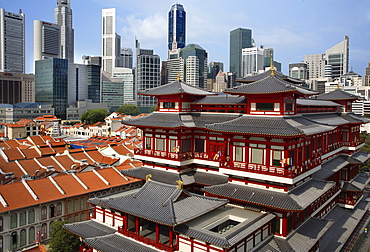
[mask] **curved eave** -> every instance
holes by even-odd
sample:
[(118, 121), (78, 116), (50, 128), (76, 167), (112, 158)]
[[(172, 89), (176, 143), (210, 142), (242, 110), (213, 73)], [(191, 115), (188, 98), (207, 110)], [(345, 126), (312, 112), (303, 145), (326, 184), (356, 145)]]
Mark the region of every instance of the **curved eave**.
[(306, 95), (302, 93), (297, 91), (298, 90), (292, 89), (294, 90), (277, 91), (269, 92), (238, 92), (228, 91), (224, 91), (224, 93), (232, 93), (241, 95), (245, 95), (247, 94), (252, 95), (261, 94), (265, 94), (286, 93), (295, 92), (304, 95)]
[(262, 133), (250, 132), (239, 132), (233, 131), (221, 130), (217, 130), (206, 128), (207, 130), (216, 132), (227, 133), (241, 134), (248, 135), (257, 135), (272, 136), (276, 136), (289, 138), (293, 138), (298, 137), (305, 136), (305, 134), (287, 135), (277, 134)]
[(322, 99), (317, 99), (320, 100), (325, 100), (336, 101), (340, 100), (340, 101), (344, 100), (342, 101), (347, 100), (357, 100), (359, 99), (355, 97), (353, 98), (336, 98)]
[(174, 95), (185, 94), (193, 96), (210, 96), (212, 95), (213, 96), (218, 94), (196, 94), (184, 92), (175, 92), (177, 93), (173, 93), (159, 94), (150, 94), (142, 93), (138, 93), (138, 95), (151, 96), (157, 97), (170, 95)]

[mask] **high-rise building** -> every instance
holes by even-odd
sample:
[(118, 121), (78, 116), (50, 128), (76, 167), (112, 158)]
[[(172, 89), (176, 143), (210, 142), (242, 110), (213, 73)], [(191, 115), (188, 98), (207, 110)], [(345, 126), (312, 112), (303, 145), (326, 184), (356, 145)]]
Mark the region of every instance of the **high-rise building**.
[(368, 62), (368, 67), (366, 69), (364, 81), (364, 86), (370, 86), (370, 62)]
[(168, 67), (167, 61), (162, 61), (161, 71), (160, 76), (160, 84), (163, 85), (168, 83), (168, 69), (167, 65)]
[(135, 98), (136, 104), (141, 110), (141, 112), (149, 112), (150, 108), (157, 105), (157, 100), (153, 97), (138, 95), (138, 92), (151, 88), (160, 86), (160, 57), (154, 54), (153, 50), (143, 49), (140, 48), (140, 44), (138, 40), (136, 40), (136, 65)]
[(185, 40), (186, 38), (186, 13), (182, 4), (173, 4), (168, 14), (168, 49), (170, 50), (180, 48), (184, 48), (186, 44)]
[(303, 62), (299, 63), (295, 63), (289, 64), (289, 76), (293, 78), (304, 80), (306, 80), (308, 75), (307, 74), (307, 64)]
[(20, 9), (19, 14), (9, 12), (4, 9), (0, 8), (0, 72), (4, 72), (25, 73), (25, 16)]
[(174, 81), (180, 78), (180, 80), (184, 80), (184, 64), (183, 59), (181, 54), (181, 50), (180, 48), (178, 49), (173, 49), (168, 51), (167, 70), (167, 82), (169, 83)]
[(10, 104), (23, 103), (23, 102), (27, 103), (31, 103), (35, 102), (35, 76), (32, 74), (14, 73), (10, 73), (4, 72), (0, 74), (0, 104)]
[(259, 72), (264, 70), (264, 49), (259, 47), (252, 47), (250, 48), (243, 48), (242, 51), (242, 68), (241, 77), (244, 77), (248, 75), (255, 74), (259, 73)]
[(63, 59), (67, 59), (69, 63), (74, 63), (74, 30), (72, 27), (72, 11), (70, 7), (70, 0), (57, 0), (57, 6), (55, 9), (54, 15), (55, 23), (60, 26), (60, 57)]
[(241, 76), (242, 70), (241, 66), (242, 58), (242, 49), (245, 48), (249, 48), (253, 46), (252, 39), (252, 30), (243, 28), (238, 28), (236, 29), (231, 31), (230, 34), (230, 72), (235, 72), (238, 78), (242, 77)]
[(68, 104), (68, 59), (50, 58), (48, 59), (40, 60), (35, 62), (35, 101), (53, 105), (55, 112), (55, 116), (62, 119), (66, 119), (66, 111)]
[(122, 67), (121, 60), (121, 38), (116, 32), (116, 8), (110, 8), (108, 9), (103, 9), (102, 12), (102, 66), (103, 66), (102, 70), (111, 74), (114, 67)]
[(325, 54), (326, 64), (331, 66), (332, 67), (331, 72), (331, 77), (333, 78), (337, 78), (344, 74), (348, 73), (349, 57), (349, 38), (348, 36), (344, 36), (344, 40), (336, 45), (327, 50), (326, 50)]
[(59, 25), (51, 23), (38, 20), (34, 20), (34, 59), (35, 61), (53, 57), (54, 58), (61, 58), (61, 28)]
[(102, 64), (102, 57), (96, 56), (88, 56), (84, 55), (83, 54), (82, 59), (83, 64), (88, 65), (97, 65), (101, 66)]
[(184, 78), (183, 80), (188, 84), (196, 87), (205, 88), (207, 83), (207, 59), (208, 55), (206, 51), (200, 46), (196, 44), (190, 44), (181, 50), (181, 58), (182, 56), (184, 67), (183, 65), (184, 75), (183, 73)]
[(209, 63), (208, 68), (208, 78), (212, 79), (216, 79), (216, 77), (220, 70), (223, 72), (224, 68), (224, 66), (222, 62), (213, 62), (213, 61)]
[(124, 68), (128, 68), (132, 69), (133, 67), (133, 52), (132, 48), (121, 48), (121, 66)]
[(326, 64), (325, 59), (325, 55), (323, 54), (313, 54), (311, 55), (305, 55), (304, 58), (304, 63), (308, 64), (307, 65), (308, 79), (319, 78), (324, 78), (325, 76), (325, 66)]

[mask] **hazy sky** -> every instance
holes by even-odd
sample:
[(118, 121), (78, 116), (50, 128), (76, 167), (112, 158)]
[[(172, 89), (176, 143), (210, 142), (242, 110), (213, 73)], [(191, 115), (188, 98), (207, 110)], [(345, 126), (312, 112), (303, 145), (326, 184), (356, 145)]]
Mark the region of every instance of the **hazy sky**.
[[(208, 51), (208, 61), (220, 61), (225, 63), (225, 71), (229, 71), (229, 32), (237, 27), (250, 28), (257, 46), (263, 45), (274, 48), (276, 60), (282, 63), (282, 72), (288, 74), (288, 64), (301, 62), (306, 54), (324, 53), (327, 49), (343, 41), (344, 35), (350, 36), (350, 68), (361, 75), (365, 75), (365, 70), (370, 60), (370, 0), (281, 0), (277, 1), (267, 0), (232, 0), (228, 1), (214, 0), (187, 0), (182, 2), (187, 13), (186, 42), (198, 44)], [(117, 15), (117, 33), (121, 35), (123, 47), (134, 47), (135, 36), (139, 39), (142, 48), (151, 49), (165, 61), (167, 57), (167, 14), (174, 1), (162, 0), (71, 0), (71, 7), (73, 11), (73, 27), (75, 31), (75, 62), (79, 64), (82, 55), (101, 56), (101, 9), (115, 7)], [(11, 12), (17, 12), (21, 8), (26, 16), (26, 73), (33, 73), (33, 20), (38, 20), (54, 22), (54, 10), (57, 0), (0, 0), (0, 7)]]

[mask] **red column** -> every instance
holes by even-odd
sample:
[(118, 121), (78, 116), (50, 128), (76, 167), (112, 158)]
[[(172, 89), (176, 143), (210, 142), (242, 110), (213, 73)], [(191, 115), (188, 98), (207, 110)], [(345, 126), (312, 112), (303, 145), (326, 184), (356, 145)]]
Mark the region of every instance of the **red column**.
[(135, 231), (138, 235), (139, 233), (139, 218), (137, 217), (135, 217)]
[(173, 245), (173, 227), (170, 227), (169, 232), (169, 246), (172, 247)]
[(156, 242), (159, 242), (160, 236), (160, 227), (158, 223), (156, 223), (155, 232), (156, 230)]
[(103, 212), (103, 223), (105, 223), (105, 214), (106, 212), (104, 208), (102, 208)]
[(127, 213), (124, 213), (123, 218), (123, 229), (126, 230), (127, 230), (128, 224), (128, 217)]

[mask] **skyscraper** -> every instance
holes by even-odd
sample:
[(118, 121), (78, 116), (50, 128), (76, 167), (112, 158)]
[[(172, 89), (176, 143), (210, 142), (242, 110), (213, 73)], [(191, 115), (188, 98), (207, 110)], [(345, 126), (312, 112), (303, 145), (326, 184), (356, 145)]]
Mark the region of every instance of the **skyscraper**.
[(244, 77), (248, 75), (255, 74), (259, 73), (259, 72), (264, 70), (264, 49), (259, 47), (252, 47), (250, 48), (246, 48), (242, 49), (242, 68), (241, 77)]
[(102, 70), (111, 74), (114, 67), (121, 67), (121, 38), (116, 32), (116, 8), (110, 8), (108, 9), (103, 9), (102, 12), (102, 55), (103, 63), (102, 61), (103, 66)]
[(230, 72), (235, 72), (238, 79), (239, 77), (240, 79), (241, 75), (242, 49), (245, 48), (249, 48), (253, 46), (252, 39), (252, 30), (243, 28), (238, 28), (236, 29), (231, 31), (230, 34)]
[(0, 72), (7, 72), (24, 73), (25, 69), (25, 17), (21, 10), (19, 14), (12, 13), (0, 8)]
[(34, 59), (35, 61), (53, 57), (54, 58), (61, 58), (61, 28), (59, 25), (51, 23), (38, 20), (34, 20)]
[(349, 38), (348, 36), (344, 36), (344, 40), (336, 45), (327, 50), (326, 50), (325, 54), (326, 64), (331, 66), (331, 77), (334, 78), (340, 77), (342, 75), (347, 73), (348, 71), (349, 59)]
[(121, 48), (121, 62), (122, 62), (121, 66), (124, 68), (128, 68), (132, 69), (133, 67), (133, 52), (132, 48)]
[(181, 56), (183, 60), (183, 69), (186, 73), (182, 75), (185, 77), (184, 80), (187, 84), (202, 88), (206, 88), (207, 76), (207, 61), (208, 55), (206, 51), (200, 46), (196, 44), (190, 44), (181, 50)]
[(61, 38), (60, 41), (61, 59), (67, 59), (69, 63), (74, 63), (74, 30), (72, 27), (72, 11), (70, 7), (70, 0), (57, 0), (57, 6), (54, 13), (55, 23), (60, 26), (60, 34)]
[(368, 66), (365, 71), (364, 86), (370, 86), (370, 62), (368, 62)]
[(173, 4), (168, 14), (168, 49), (170, 50), (180, 48), (184, 48), (185, 46), (186, 32), (186, 13), (182, 4)]

